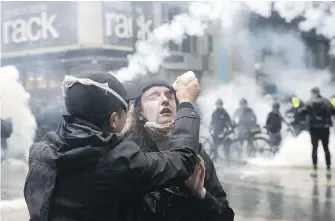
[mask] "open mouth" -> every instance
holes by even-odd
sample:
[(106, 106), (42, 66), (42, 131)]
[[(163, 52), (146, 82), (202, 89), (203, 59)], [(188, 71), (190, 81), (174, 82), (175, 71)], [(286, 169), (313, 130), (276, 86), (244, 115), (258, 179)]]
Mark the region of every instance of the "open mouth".
[(167, 108), (163, 108), (160, 113), (161, 114), (171, 114), (172, 113), (171, 109)]

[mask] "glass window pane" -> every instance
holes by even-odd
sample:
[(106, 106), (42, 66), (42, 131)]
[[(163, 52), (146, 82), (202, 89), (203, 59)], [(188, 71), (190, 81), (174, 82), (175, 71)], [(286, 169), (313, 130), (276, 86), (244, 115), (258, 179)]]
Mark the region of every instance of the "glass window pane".
[(170, 41), (169, 44), (169, 50), (172, 51), (180, 51), (180, 50), (179, 47), (180, 49), (179, 45), (176, 44), (172, 41)]
[(187, 36), (187, 37), (183, 39), (182, 46), (182, 52), (186, 53), (190, 53), (191, 51), (191, 47), (190, 36)]
[(210, 55), (213, 51), (213, 36), (209, 35), (208, 36), (208, 52)]
[(46, 76), (47, 75), (41, 74), (40, 74), (36, 76), (36, 82), (37, 88), (47, 88), (48, 86), (48, 80)]
[(31, 90), (35, 88), (35, 74), (33, 73), (27, 73), (25, 84), (25, 88), (28, 90)]

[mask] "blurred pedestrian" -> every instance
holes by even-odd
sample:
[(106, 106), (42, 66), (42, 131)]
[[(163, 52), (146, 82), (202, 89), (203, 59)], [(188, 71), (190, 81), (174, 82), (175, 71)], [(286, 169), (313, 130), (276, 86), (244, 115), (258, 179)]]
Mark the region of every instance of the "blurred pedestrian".
[(10, 119), (1, 119), (1, 164), (7, 157), (8, 146), (7, 141), (10, 136), (11, 136), (12, 132), (12, 123)]
[(325, 158), (326, 162), (327, 170), (326, 174), (327, 178), (331, 178), (331, 154), (329, 150), (329, 142), (330, 128), (332, 125), (332, 121), (331, 117), (334, 112), (334, 110), (329, 100), (321, 96), (320, 91), (318, 87), (311, 88), (311, 98), (304, 107), (300, 109), (300, 113), (309, 116), (310, 120), (310, 131), (312, 147), (312, 154), (313, 170), (311, 174), (312, 177), (316, 177), (318, 174), (318, 167), (317, 163), (318, 159), (317, 153), (318, 143), (321, 140), (325, 154)]

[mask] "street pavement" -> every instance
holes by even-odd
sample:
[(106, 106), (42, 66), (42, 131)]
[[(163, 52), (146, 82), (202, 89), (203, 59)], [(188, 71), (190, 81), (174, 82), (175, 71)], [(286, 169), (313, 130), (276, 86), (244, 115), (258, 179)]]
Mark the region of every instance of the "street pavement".
[[(310, 170), (289, 168), (284, 169), (276, 168), (266, 168), (246, 166), (238, 168), (230, 168), (218, 167), (217, 172), (222, 182), (231, 206), (236, 213), (235, 221), (331, 221), (335, 220), (335, 189), (332, 183), (329, 184), (325, 177), (325, 171), (320, 171), (319, 179), (312, 179), (309, 175)], [(23, 196), (23, 187), (25, 176), (27, 172), (27, 166), (21, 162), (15, 161), (2, 163), (1, 170), (1, 221), (18, 221), (29, 220), (29, 216), (26, 207)]]
[(261, 168), (246, 166), (246, 167), (235, 169), (229, 169), (224, 173), (223, 182), (224, 188), (228, 195), (228, 198), (234, 210), (246, 217), (260, 217), (269, 220), (312, 221), (331, 221), (335, 220), (335, 186), (333, 182), (326, 179), (325, 170), (320, 170), (318, 178), (314, 179), (309, 176), (310, 170), (303, 169), (287, 168), (283, 169), (277, 168)]

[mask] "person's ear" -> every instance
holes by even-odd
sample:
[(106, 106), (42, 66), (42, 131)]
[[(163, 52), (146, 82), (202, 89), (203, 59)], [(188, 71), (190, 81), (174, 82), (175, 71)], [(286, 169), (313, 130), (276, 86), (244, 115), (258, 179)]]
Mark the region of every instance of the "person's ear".
[(110, 126), (113, 131), (116, 129), (117, 114), (118, 113), (114, 112), (110, 115), (109, 122)]

